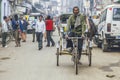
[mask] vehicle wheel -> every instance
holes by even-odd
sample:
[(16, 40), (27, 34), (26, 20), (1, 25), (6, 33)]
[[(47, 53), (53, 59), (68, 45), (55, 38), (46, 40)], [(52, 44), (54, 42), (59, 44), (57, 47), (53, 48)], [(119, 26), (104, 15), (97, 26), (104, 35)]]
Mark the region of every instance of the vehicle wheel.
[(102, 48), (102, 41), (100, 40), (98, 40), (97, 45), (98, 48)]
[(120, 43), (118, 45), (120, 48)]
[(59, 66), (59, 48), (57, 48), (57, 54), (56, 52), (57, 60), (57, 66)]
[(92, 62), (92, 53), (90, 47), (88, 53), (88, 54), (89, 66), (91, 66)]
[(76, 49), (75, 56), (75, 62), (74, 60), (75, 68), (75, 72), (77, 76), (78, 73), (78, 54)]
[(60, 51), (62, 51), (62, 45), (60, 45)]
[(89, 66), (91, 66), (92, 60), (92, 51), (91, 53), (92, 49), (93, 48), (89, 47), (90, 43), (88, 43), (87, 50), (86, 52), (88, 57)]
[(99, 43), (98, 43), (97, 47), (99, 48), (103, 48), (102, 47), (101, 45), (103, 44)]
[(78, 63), (75, 64), (76, 70), (76, 76), (78, 73)]
[(99, 48), (103, 47), (100, 45), (102, 45), (102, 41), (98, 38), (93, 38), (93, 41), (97, 46)]
[(78, 73), (78, 57), (75, 57), (75, 72), (77, 76)]
[(62, 50), (62, 38), (60, 38), (60, 53)]
[(107, 52), (108, 50), (108, 45), (103, 43), (105, 42), (103, 40), (102, 43), (102, 48), (103, 52)]
[(98, 45), (98, 41), (96, 37), (93, 37), (93, 41), (95, 45)]

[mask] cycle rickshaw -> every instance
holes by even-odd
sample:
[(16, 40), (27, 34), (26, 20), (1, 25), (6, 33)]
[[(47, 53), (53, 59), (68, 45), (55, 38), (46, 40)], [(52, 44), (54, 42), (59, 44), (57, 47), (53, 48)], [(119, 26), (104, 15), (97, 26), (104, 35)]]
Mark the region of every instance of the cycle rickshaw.
[[(61, 27), (59, 40), (57, 46), (56, 45), (57, 49), (56, 55), (57, 59), (57, 66), (59, 66), (59, 60), (60, 56), (65, 55), (72, 55), (70, 56), (74, 57), (75, 72), (76, 76), (78, 73), (78, 64), (79, 66), (78, 61), (79, 63), (78, 54), (78, 39), (83, 39), (82, 37), (67, 37), (72, 40), (73, 44), (73, 48), (72, 52), (69, 52), (66, 48), (66, 41), (65, 36), (66, 32), (65, 31), (65, 27)], [(84, 45), (84, 51), (82, 51), (82, 55), (84, 55), (88, 56), (88, 60), (89, 64), (87, 65), (91, 66), (92, 62), (92, 49), (91, 45), (92, 43), (87, 36), (87, 33), (85, 34), (86, 36), (84, 39), (84, 43), (86, 43), (82, 45)], [(62, 15), (62, 18), (65, 18), (63, 17)], [(64, 20), (66, 20), (64, 19), (62, 19)], [(67, 17), (66, 19), (67, 20)]]

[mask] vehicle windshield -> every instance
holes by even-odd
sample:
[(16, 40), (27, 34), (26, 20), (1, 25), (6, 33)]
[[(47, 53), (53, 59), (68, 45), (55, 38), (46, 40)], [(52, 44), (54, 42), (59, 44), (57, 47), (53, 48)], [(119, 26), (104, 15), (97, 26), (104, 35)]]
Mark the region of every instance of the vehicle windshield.
[(118, 21), (120, 21), (120, 8), (114, 8), (113, 11), (113, 20)]
[(67, 23), (67, 19), (69, 18), (71, 14), (64, 14), (60, 16), (60, 19), (61, 23)]
[(29, 21), (33, 21), (34, 19), (34, 17), (29, 17)]

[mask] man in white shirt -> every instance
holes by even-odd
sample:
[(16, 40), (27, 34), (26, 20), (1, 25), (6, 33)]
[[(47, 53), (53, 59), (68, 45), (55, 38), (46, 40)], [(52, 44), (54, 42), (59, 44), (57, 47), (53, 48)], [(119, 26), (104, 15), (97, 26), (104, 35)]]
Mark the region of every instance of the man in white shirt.
[(7, 23), (8, 20), (6, 16), (3, 17), (4, 21), (2, 23), (2, 47), (7, 47), (6, 44), (6, 40), (8, 32), (8, 28)]
[(44, 34), (46, 30), (45, 29), (45, 22), (43, 20), (43, 16), (41, 15), (40, 14), (39, 19), (36, 24), (37, 39), (39, 40), (37, 40), (38, 42), (38, 48), (40, 51), (43, 47), (43, 34)]
[(37, 35), (36, 29), (37, 17), (36, 15), (35, 18), (32, 22), (31, 28), (32, 26), (32, 31), (33, 41), (31, 42), (35, 42), (35, 36), (37, 41), (37, 37), (36, 33)]

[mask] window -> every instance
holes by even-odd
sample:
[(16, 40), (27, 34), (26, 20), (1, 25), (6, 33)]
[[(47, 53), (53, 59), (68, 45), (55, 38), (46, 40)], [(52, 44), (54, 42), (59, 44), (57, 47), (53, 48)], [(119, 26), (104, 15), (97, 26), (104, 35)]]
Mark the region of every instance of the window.
[(114, 8), (113, 11), (113, 20), (118, 21), (120, 21), (120, 8)]
[(61, 23), (67, 23), (67, 19), (69, 18), (71, 14), (64, 14), (60, 16)]
[(33, 17), (29, 17), (29, 21), (32, 21), (36, 18)]
[(106, 9), (103, 13), (103, 21), (106, 21), (106, 17), (107, 11)]
[(106, 18), (107, 10), (106, 10), (102, 12), (100, 19), (100, 23), (106, 20)]

